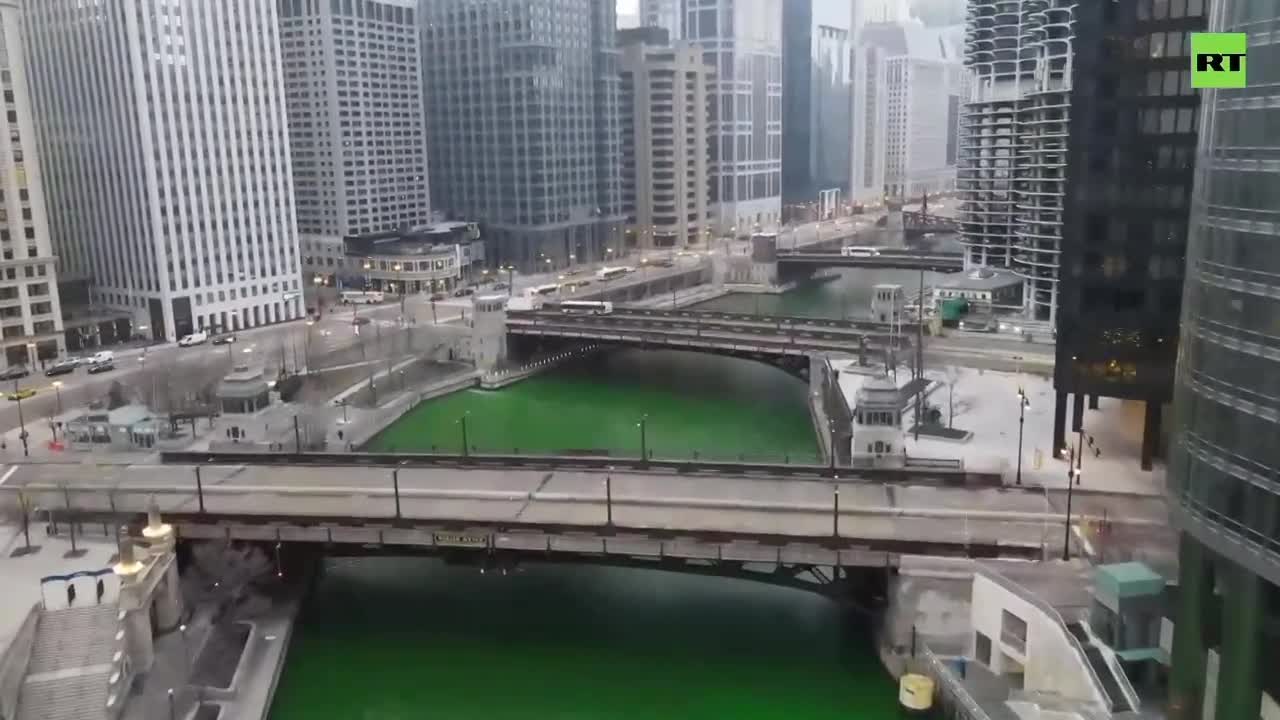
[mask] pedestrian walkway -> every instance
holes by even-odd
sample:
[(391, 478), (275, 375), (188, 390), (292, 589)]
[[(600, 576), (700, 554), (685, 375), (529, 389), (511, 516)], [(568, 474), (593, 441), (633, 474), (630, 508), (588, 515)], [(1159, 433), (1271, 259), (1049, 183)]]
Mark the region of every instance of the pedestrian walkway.
[(42, 613), (37, 624), (36, 637), (19, 697), (17, 720), (87, 720), (105, 717), (112, 673), (115, 668), (113, 656), (118, 647), (118, 606), (114, 602), (96, 606), (63, 608)]
[[(76, 554), (72, 554), (72, 544), (67, 536), (47, 536), (44, 523), (31, 523), (32, 552), (22, 552), (26, 546), (21, 526), (14, 524), (0, 524), (0, 576), (3, 580), (3, 589), (0, 593), (0, 649), (6, 648), (33, 605), (42, 604), (50, 610), (68, 607), (66, 587), (75, 586), (78, 605), (95, 604), (96, 578), (83, 577), (67, 582), (58, 581), (42, 584), (40, 579), (51, 576), (64, 576), (87, 570), (99, 570), (109, 567), (116, 553), (116, 543), (99, 533), (95, 536), (76, 538)], [(114, 575), (104, 575), (104, 601), (114, 602), (118, 594), (118, 584)]]

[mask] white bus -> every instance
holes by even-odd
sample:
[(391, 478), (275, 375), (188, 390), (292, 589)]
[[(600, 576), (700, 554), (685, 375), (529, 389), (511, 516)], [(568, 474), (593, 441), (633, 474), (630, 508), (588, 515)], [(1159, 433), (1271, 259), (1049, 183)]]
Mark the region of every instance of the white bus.
[(384, 302), (384, 294), (379, 291), (342, 291), (340, 298), (342, 304), (374, 304)]
[(841, 255), (847, 257), (876, 257), (880, 255), (880, 251), (876, 247), (860, 246), (846, 246), (841, 248)]
[(584, 314), (599, 315), (610, 314), (613, 310), (613, 306), (612, 302), (580, 301), (562, 301), (558, 306), (561, 313), (568, 314)]
[(607, 281), (622, 277), (629, 273), (629, 269), (625, 267), (606, 267), (596, 272), (596, 277), (598, 281)]
[(527, 290), (527, 295), (538, 295), (543, 296), (553, 294), (558, 292), (560, 288), (559, 284), (555, 284), (551, 284), (534, 287)]

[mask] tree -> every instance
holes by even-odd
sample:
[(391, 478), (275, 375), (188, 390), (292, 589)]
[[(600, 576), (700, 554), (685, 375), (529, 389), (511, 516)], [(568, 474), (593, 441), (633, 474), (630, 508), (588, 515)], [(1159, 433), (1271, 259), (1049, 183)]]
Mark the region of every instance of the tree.
[(123, 406), (129, 404), (130, 400), (126, 393), (124, 386), (118, 381), (113, 381), (110, 386), (107, 397), (107, 410), (113, 410)]
[(955, 412), (954, 394), (955, 386), (958, 381), (960, 376), (960, 372), (958, 368), (954, 366), (947, 366), (944, 370), (944, 382), (948, 389), (948, 419), (947, 428), (953, 427)]

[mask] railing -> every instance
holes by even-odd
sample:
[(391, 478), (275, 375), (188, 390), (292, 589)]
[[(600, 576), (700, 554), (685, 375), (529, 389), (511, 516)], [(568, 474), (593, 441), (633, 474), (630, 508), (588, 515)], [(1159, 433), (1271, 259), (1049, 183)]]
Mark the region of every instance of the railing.
[(946, 662), (934, 654), (926, 644), (922, 649), (926, 672), (934, 680), (938, 693), (945, 703), (952, 705), (957, 711), (953, 717), (957, 717), (961, 720), (991, 720), (990, 716), (981, 706), (969, 691), (962, 680), (947, 666)]
[(977, 563), (977, 571), (985, 577), (1035, 607), (1058, 626), (1060, 633), (1073, 648), (1077, 655), (1079, 662), (1085, 669), (1089, 675), (1092, 687), (1106, 708), (1116, 707), (1088, 658), (1084, 648), (1068, 628), (1067, 624), (1058, 611), (1038, 596), (1019, 584), (1011, 580), (989, 565)]
[(11, 720), (16, 717), (20, 693), (34, 645), (36, 633), (41, 613), (40, 605), (37, 603), (32, 605), (18, 630), (0, 658), (0, 720)]
[(664, 473), (722, 473), (782, 477), (810, 477), (823, 478), (843, 475), (843, 480), (906, 480), (920, 482), (932, 474), (943, 480), (963, 479), (966, 484), (991, 485), (1003, 483), (999, 473), (966, 472), (960, 459), (908, 457), (906, 466), (845, 465), (810, 462), (790, 462), (790, 457), (776, 458), (771, 462), (740, 455), (735, 459), (720, 459), (696, 454), (690, 459), (655, 458), (651, 449), (647, 458), (612, 455), (608, 449), (579, 454), (531, 454), (515, 452), (507, 453), (474, 452), (475, 448), (470, 447), (462, 454), (451, 452), (380, 453), (354, 452), (347, 453), (223, 452), (164, 451), (159, 455), (163, 464), (194, 465), (219, 464), (354, 466), (488, 468), (564, 468), (606, 470), (637, 470)]

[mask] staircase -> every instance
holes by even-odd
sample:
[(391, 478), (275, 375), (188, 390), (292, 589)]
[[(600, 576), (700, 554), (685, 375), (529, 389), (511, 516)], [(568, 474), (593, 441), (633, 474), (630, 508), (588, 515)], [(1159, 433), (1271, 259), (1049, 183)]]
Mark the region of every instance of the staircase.
[(114, 603), (89, 607), (61, 609), (42, 613), (37, 628), (35, 642), (19, 697), (17, 720), (105, 720), (107, 713), (108, 690), (113, 669), (113, 656), (117, 647), (118, 608)]
[[(1086, 659), (1094, 671), (1112, 705), (1111, 709), (1113, 713), (1128, 712), (1136, 712), (1137, 708), (1121, 685), (1121, 679), (1116, 677), (1116, 671), (1108, 661), (1106, 656), (1083, 622), (1067, 623), (1067, 629), (1079, 642), (1084, 652)], [(1124, 677), (1123, 682), (1128, 685), (1128, 680)]]

